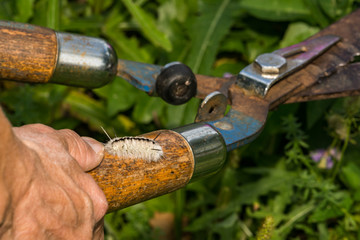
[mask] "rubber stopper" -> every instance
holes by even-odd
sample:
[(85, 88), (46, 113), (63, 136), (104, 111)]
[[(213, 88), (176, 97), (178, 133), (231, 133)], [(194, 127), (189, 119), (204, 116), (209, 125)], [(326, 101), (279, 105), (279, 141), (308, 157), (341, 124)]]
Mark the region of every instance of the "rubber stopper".
[(180, 63), (176, 63), (174, 64), (169, 64), (163, 68), (156, 80), (156, 91), (159, 96), (164, 100), (169, 103), (175, 105), (179, 105), (185, 103), (195, 96), (197, 91), (197, 83), (196, 78), (194, 74), (190, 68), (184, 64)]

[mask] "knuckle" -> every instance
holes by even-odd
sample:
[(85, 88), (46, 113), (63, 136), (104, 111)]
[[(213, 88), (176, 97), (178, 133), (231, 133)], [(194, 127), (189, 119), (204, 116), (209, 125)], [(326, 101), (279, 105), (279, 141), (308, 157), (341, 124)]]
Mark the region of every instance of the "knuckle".
[(106, 213), (108, 209), (109, 206), (106, 197), (104, 193), (94, 180), (90, 175), (86, 174), (85, 178), (86, 188), (84, 189), (90, 197), (92, 202), (95, 215), (95, 219), (98, 220), (102, 218)]
[(59, 135), (66, 137), (67, 137), (79, 140), (81, 139), (79, 135), (74, 131), (69, 129), (60, 129), (62, 130), (58, 130)]

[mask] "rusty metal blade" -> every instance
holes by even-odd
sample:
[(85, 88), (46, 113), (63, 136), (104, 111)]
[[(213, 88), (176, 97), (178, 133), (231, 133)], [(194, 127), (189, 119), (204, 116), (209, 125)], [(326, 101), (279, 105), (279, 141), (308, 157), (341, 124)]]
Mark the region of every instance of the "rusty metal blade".
[[(341, 40), (322, 55), (317, 58), (311, 63), (302, 69), (279, 82), (272, 87), (265, 98), (270, 104), (270, 109), (273, 109), (280, 104), (289, 102), (308, 101), (317, 99), (325, 98), (325, 95), (334, 97), (337, 96), (347, 96), (344, 94), (356, 94), (356, 81), (352, 83), (352, 89), (349, 83), (345, 83), (339, 82), (347, 79), (357, 77), (347, 71), (358, 71), (357, 63), (353, 66), (354, 57), (359, 56), (360, 52), (360, 8), (352, 13), (326, 28), (313, 36), (312, 38), (332, 34), (339, 36)], [(331, 78), (331, 85), (319, 87), (320, 81), (326, 81), (327, 78)], [(299, 97), (306, 94), (307, 90), (307, 97)], [(338, 94), (342, 91), (344, 91), (343, 95)], [(335, 90), (329, 90), (331, 86)], [(314, 97), (310, 96), (314, 93)], [(314, 87), (314, 90), (310, 90)]]
[(117, 67), (117, 76), (122, 78), (126, 80), (131, 84), (137, 88), (149, 94), (153, 94), (155, 91), (155, 87), (156, 79), (159, 74), (161, 70), (162, 66), (155, 65), (151, 64), (137, 62), (126, 60), (119, 59)]
[(316, 84), (309, 88), (289, 98), (285, 103), (290, 103), (308, 101), (325, 99), (342, 97), (356, 95), (360, 95), (360, 62), (342, 66), (344, 67), (339, 68), (337, 72), (328, 77), (321, 78)]

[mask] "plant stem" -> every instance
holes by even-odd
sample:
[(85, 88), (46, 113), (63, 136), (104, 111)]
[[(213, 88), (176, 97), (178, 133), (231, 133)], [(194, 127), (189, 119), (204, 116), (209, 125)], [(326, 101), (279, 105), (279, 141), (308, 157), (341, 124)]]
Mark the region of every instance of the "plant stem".
[(175, 192), (175, 207), (174, 211), (175, 219), (174, 225), (175, 223), (174, 229), (175, 227), (175, 239), (177, 240), (181, 240), (182, 234), (182, 222), (184, 209), (185, 199), (185, 189), (181, 189)]
[(340, 169), (344, 155), (345, 152), (347, 148), (350, 138), (350, 131), (351, 127), (349, 126), (348, 125), (347, 131), (347, 135), (345, 139), (344, 144), (341, 150), (341, 155), (339, 161), (336, 163), (335, 168), (332, 175), (331, 180), (334, 181), (340, 170)]
[(104, 222), (104, 229), (115, 239), (113, 240), (118, 240), (117, 233), (116, 231), (109, 222), (105, 219)]
[(55, 30), (59, 30), (60, 24), (60, 8), (61, 10), (60, 4), (60, 0), (50, 0), (48, 1), (47, 18), (47, 26)]

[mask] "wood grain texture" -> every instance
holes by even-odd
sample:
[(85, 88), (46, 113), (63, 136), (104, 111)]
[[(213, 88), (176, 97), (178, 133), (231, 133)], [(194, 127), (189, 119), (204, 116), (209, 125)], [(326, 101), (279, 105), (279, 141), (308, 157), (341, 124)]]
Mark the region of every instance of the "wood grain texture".
[(3, 21), (0, 21), (0, 79), (18, 81), (38, 83), (43, 83), (48, 82), (52, 75), (55, 68), (57, 57), (57, 44), (55, 32), (53, 30), (32, 25), (27, 24)]
[(105, 193), (109, 206), (108, 212), (110, 212), (127, 207), (146, 200), (172, 192), (183, 187), (188, 183), (192, 176), (194, 167), (194, 161), (192, 151), (186, 140), (179, 134), (170, 130), (161, 130), (141, 135), (150, 139), (155, 139), (161, 145), (164, 153), (163, 159), (157, 162), (147, 162), (142, 159), (126, 159), (105, 153), (103, 161), (98, 168), (88, 172), (95, 180)]

